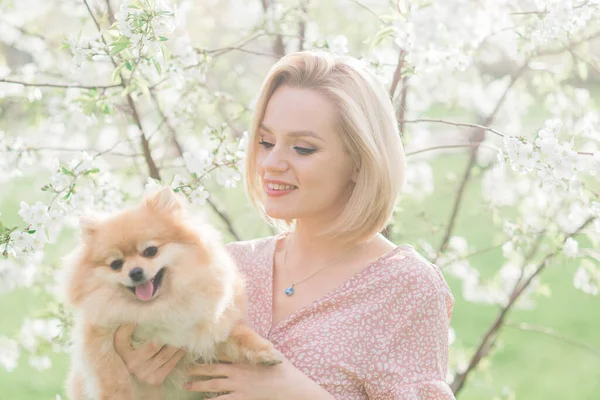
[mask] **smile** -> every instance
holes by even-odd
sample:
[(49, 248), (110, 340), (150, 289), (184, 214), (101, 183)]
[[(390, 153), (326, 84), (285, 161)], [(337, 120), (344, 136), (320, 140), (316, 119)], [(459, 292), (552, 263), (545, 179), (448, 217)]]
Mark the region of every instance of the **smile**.
[(291, 190), (296, 188), (296, 186), (284, 184), (281, 184), (267, 183), (267, 188), (271, 190), (279, 190), (277, 191), (286, 190)]
[(264, 189), (268, 197), (277, 197), (284, 196), (299, 188), (297, 186), (285, 183), (276, 183), (267, 181), (264, 185)]
[(126, 286), (139, 300), (146, 301), (153, 300), (154, 296), (160, 287), (162, 283), (163, 278), (166, 271), (166, 267), (162, 267), (154, 277), (147, 281), (139, 284), (132, 287)]

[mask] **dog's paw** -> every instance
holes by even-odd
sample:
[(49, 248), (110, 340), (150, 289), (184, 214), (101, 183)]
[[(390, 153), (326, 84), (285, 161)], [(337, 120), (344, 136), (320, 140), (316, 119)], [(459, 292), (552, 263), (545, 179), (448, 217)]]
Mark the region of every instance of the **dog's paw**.
[(274, 349), (265, 350), (258, 353), (250, 361), (260, 365), (268, 366), (272, 366), (283, 363), (280, 354)]

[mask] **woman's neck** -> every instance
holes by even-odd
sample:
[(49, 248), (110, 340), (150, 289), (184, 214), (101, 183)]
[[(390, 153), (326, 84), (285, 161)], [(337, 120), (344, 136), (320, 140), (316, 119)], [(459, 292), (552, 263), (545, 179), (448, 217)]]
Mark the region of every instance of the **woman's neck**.
[(297, 269), (305, 269), (301, 266), (306, 266), (307, 270), (312, 271), (316, 267), (321, 266), (332, 261), (348, 252), (351, 252), (364, 244), (364, 241), (348, 241), (341, 237), (335, 237), (332, 235), (321, 235), (317, 229), (311, 229), (307, 226), (302, 224), (297, 224), (295, 230), (289, 234), (284, 245), (287, 250), (287, 262), (290, 268)]

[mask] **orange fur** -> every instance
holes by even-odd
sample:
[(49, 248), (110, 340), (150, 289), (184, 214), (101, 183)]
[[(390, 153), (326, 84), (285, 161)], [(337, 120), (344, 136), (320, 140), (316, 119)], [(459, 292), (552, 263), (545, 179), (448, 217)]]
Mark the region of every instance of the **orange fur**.
[[(73, 400), (120, 399), (141, 399), (142, 386), (131, 378), (123, 362), (114, 350), (113, 337), (118, 326), (127, 323), (138, 324), (133, 336), (135, 346), (151, 341), (183, 348), (188, 354), (168, 377), (162, 387), (163, 399), (202, 399), (201, 394), (189, 394), (181, 389), (187, 367), (199, 358), (206, 362), (213, 362), (221, 356), (235, 362), (263, 363), (271, 365), (279, 362), (278, 355), (271, 343), (263, 339), (243, 322), (247, 306), (243, 281), (216, 231), (187, 217), (184, 207), (167, 187), (149, 198), (139, 206), (122, 212), (101, 221), (85, 219), (82, 223), (82, 245), (71, 268), (66, 288), (66, 301), (76, 309), (76, 320), (73, 339), (74, 344), (73, 365), (68, 387), (69, 397)], [(144, 270), (144, 279), (154, 277), (163, 269), (162, 283), (150, 300), (136, 295), (126, 287), (135, 285), (129, 274), (134, 267)], [(144, 249), (158, 247), (156, 256), (144, 256)], [(124, 261), (120, 270), (113, 270), (110, 265), (116, 259)]]

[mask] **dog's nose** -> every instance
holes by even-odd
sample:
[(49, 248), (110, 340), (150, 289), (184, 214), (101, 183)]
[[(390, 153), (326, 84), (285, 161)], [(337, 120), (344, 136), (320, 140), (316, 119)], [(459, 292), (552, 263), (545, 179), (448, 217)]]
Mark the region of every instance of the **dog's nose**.
[(144, 276), (144, 271), (143, 269), (139, 267), (134, 267), (129, 273), (129, 277), (133, 280), (131, 281), (137, 282), (142, 280)]

